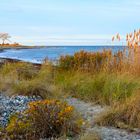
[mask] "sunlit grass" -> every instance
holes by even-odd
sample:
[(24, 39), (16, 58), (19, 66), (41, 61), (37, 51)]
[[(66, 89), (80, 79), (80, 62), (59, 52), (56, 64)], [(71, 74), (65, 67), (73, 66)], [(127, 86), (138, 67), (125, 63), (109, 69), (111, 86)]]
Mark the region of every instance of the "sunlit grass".
[[(11, 95), (39, 96), (43, 99), (59, 99), (64, 100), (62, 99), (68, 96), (78, 98), (87, 102), (92, 102), (97, 104), (106, 105), (110, 106), (110, 110), (100, 118), (97, 122), (100, 125), (106, 125), (130, 129), (136, 127), (140, 128), (139, 102), (140, 98), (139, 94), (140, 84), (140, 69), (139, 58), (140, 31), (136, 31), (132, 34), (128, 34), (127, 37), (128, 46), (123, 49), (125, 50), (114, 53), (110, 50), (104, 50), (101, 52), (88, 52), (82, 51), (78, 52), (71, 56), (71, 55), (62, 56), (58, 62), (55, 66), (47, 61), (45, 61), (39, 68), (34, 65), (26, 63), (7, 63), (0, 67), (0, 89), (1, 93)], [(81, 139), (89, 138), (93, 137), (89, 135), (84, 135)], [(95, 139), (99, 137), (95, 135)], [(120, 38), (118, 35), (118, 39)]]
[(140, 95), (138, 90), (135, 94), (134, 92), (133, 95), (125, 100), (124, 102), (118, 103), (113, 106), (110, 110), (103, 114), (99, 117), (98, 117), (96, 121), (97, 123), (98, 124), (106, 126), (112, 126), (120, 128), (126, 128), (124, 129), (134, 130), (134, 128), (140, 128), (140, 110), (139, 112), (140, 104)]

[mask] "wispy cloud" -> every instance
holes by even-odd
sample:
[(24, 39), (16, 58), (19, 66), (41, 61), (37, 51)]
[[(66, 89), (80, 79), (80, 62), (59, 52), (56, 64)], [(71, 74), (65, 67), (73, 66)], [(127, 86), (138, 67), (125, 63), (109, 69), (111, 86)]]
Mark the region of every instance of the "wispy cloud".
[(113, 34), (119, 32), (123, 35), (135, 29), (135, 28), (139, 28), (140, 22), (140, 18), (137, 17), (140, 13), (140, 0), (106, 0), (108, 1), (102, 0), (70, 0), (72, 1), (64, 0), (20, 0), (1, 0), (0, 7), (1, 5), (0, 20), (0, 32), (9, 32), (13, 37), (13, 41), (18, 41), (24, 43), (28, 43), (33, 44), (37, 43), (52, 44), (68, 44), (68, 43), (83, 44), (87, 43), (91, 44), (98, 41), (101, 42), (108, 42), (102, 40), (109, 40)]
[(124, 39), (122, 37), (122, 41), (120, 42), (117, 41), (112, 43), (111, 39), (112, 35), (70, 35), (66, 36), (42, 36), (44, 37), (36, 36), (27, 37), (19, 36), (15, 36), (14, 35), (13, 40), (19, 40), (20, 42), (21, 43), (29, 45), (29, 44), (32, 45), (107, 45), (120, 44), (124, 43)]

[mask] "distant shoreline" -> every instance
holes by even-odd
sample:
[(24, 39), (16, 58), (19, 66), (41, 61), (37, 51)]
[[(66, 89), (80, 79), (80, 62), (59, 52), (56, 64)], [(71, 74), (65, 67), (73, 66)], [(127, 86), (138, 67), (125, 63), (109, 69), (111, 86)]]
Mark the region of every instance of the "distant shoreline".
[(35, 66), (41, 66), (43, 64), (41, 63), (37, 63), (27, 62), (22, 60), (9, 58), (0, 58), (0, 66), (6, 63), (15, 63), (19, 62), (33, 64)]
[(39, 46), (35, 45), (37, 46), (32, 46), (24, 45), (14, 46), (10, 45), (6, 46), (0, 45), (0, 52), (1, 52), (8, 49), (18, 49), (16, 50), (25, 49), (35, 49), (49, 47), (47, 48), (53, 47), (51, 48), (56, 47), (90, 47), (88, 46), (93, 47), (98, 47), (96, 46), (103, 47), (107, 47), (111, 46), (114, 47), (112, 46), (117, 47), (115, 46), (121, 47), (119, 46), (123, 47), (127, 47), (126, 46), (120, 45), (63, 45), (55, 46), (57, 45), (51, 46), (46, 46), (44, 45), (40, 46), (42, 45)]
[[(5, 53), (3, 52), (10, 50), (8, 51), (13, 50), (20, 50), (24, 49), (22, 50), (26, 49), (24, 50), (28, 49), (26, 50), (31, 49), (31, 50), (34, 49), (49, 48), (66, 47), (72, 48), (77, 47), (82, 47), (82, 46), (77, 46), (79, 45), (73, 46), (68, 45), (70, 46), (28, 46), (24, 45), (14, 46), (10, 46), (12, 45), (5, 47), (7, 46), (1, 46), (0, 44), (0, 53)], [(35, 61), (34, 62), (32, 61), (25, 60), (23, 59), (19, 59), (15, 57), (12, 58), (11, 56), (11, 58), (2, 56), (1, 58), (0, 56), (0, 65), (1, 63), (10, 62), (25, 62), (35, 64), (41, 64), (41, 61), (37, 61), (39, 62)], [(83, 47), (86, 47), (84, 48), (89, 47), (93, 47), (93, 48), (98, 46), (99, 45), (89, 46), (88, 45), (86, 46), (83, 45)], [(105, 47), (105, 50), (107, 46), (108, 47), (110, 46), (104, 45), (98, 47)], [(122, 48), (125, 46), (119, 46), (117, 47), (122, 47)], [(112, 45), (111, 47), (113, 48), (113, 47)], [(117, 46), (114, 46), (114, 48), (115, 47)], [(13, 55), (14, 57), (14, 54)]]
[(1, 50), (4, 49), (28, 49), (41, 48), (46, 47), (44, 46), (28, 46), (24, 45), (18, 46), (1, 46), (0, 44), (0, 48)]
[(4, 45), (0, 45), (0, 48), (5, 49), (14, 49), (18, 48), (16, 49), (20, 48), (18, 49), (22, 48), (20, 49), (25, 48), (29, 49), (32, 48), (37, 48), (52, 47), (66, 47), (64, 46), (69, 47), (87, 47), (85, 46), (90, 47), (99, 47), (97, 46), (102, 47), (109, 47), (111, 46), (114, 47), (112, 46), (117, 47), (115, 46), (121, 47), (119, 46), (124, 47), (126, 47), (126, 45), (47, 45), (49, 46), (45, 45), (36, 45), (32, 46), (26, 45), (21, 45), (17, 46), (9, 45), (5, 46), (7, 45), (2, 46)]

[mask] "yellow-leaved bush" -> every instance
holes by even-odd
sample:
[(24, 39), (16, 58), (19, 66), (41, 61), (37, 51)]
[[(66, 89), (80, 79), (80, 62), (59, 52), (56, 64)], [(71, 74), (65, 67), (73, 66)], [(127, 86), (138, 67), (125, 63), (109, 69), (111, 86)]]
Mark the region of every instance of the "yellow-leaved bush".
[(6, 129), (9, 137), (14, 140), (15, 139), (20, 139), (18, 138), (25, 139), (30, 139), (38, 140), (41, 138), (48, 138), (55, 137), (53, 138), (59, 137), (65, 135), (70, 136), (74, 136), (78, 134), (81, 131), (82, 121), (81, 117), (75, 112), (73, 107), (68, 105), (67, 103), (59, 101), (60, 100), (42, 100), (44, 101), (39, 101), (31, 102), (29, 105), (29, 109), (27, 109), (24, 113), (15, 115), (16, 116), (11, 117), (10, 122)]

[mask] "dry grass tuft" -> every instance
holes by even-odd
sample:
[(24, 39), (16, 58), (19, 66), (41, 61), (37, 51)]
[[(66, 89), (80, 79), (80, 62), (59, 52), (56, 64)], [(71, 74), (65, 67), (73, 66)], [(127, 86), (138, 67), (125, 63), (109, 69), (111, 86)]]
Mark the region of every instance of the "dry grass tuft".
[(80, 140), (101, 140), (101, 139), (98, 133), (94, 132), (91, 133), (91, 132), (87, 133), (86, 133), (80, 137)]
[(140, 93), (138, 92), (136, 93), (135, 93), (130, 97), (123, 103), (119, 103), (113, 106), (109, 111), (104, 114), (99, 118), (98, 118), (96, 122), (100, 125), (113, 126), (121, 128), (130, 129), (130, 130), (134, 128), (140, 128)]

